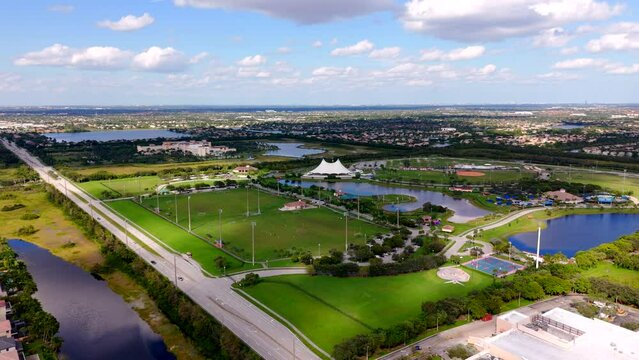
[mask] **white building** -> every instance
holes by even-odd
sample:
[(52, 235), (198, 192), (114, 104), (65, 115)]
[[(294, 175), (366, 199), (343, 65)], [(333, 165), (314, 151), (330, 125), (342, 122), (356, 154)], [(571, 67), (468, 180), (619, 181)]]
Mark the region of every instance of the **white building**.
[(326, 160), (322, 159), (321, 163), (314, 169), (305, 174), (302, 178), (323, 179), (328, 177), (332, 177), (346, 179), (354, 177), (355, 173), (346, 168), (340, 161), (339, 159), (332, 163), (327, 162)]
[(230, 148), (226, 146), (214, 146), (208, 141), (168, 141), (158, 145), (154, 144), (150, 144), (147, 146), (137, 146), (137, 153), (148, 154), (172, 151), (180, 151), (201, 157), (210, 156), (220, 156), (231, 152), (235, 152), (236, 148)]
[(561, 360), (608, 359), (629, 360), (639, 360), (639, 333), (621, 327), (602, 320), (587, 318), (576, 313), (559, 308), (555, 308), (545, 313), (529, 317), (516, 311), (509, 312), (496, 318), (496, 330), (499, 334), (495, 336), (486, 338), (469, 337), (469, 342), (483, 350), (469, 359), (483, 359), (491, 356), (506, 360), (522, 360), (526, 359)]

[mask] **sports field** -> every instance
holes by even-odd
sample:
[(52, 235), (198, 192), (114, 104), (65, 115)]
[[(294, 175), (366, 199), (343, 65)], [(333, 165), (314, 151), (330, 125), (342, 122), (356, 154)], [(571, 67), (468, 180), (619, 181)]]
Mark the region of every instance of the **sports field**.
[(227, 272), (246, 270), (253, 268), (248, 264), (244, 264), (204, 241), (190, 234), (179, 227), (159, 217), (150, 211), (131, 200), (120, 200), (106, 203), (108, 205), (119, 213), (124, 215), (133, 222), (161, 240), (171, 248), (181, 253), (191, 252), (194, 258), (204, 269), (213, 274), (221, 274), (223, 270), (216, 267), (214, 259), (221, 255), (227, 260)]
[(492, 282), (491, 277), (473, 270), (465, 270), (471, 274), (470, 281), (463, 285), (448, 284), (437, 276), (437, 269), (427, 271), (389, 277), (341, 278), (322, 276), (292, 275), (267, 278), (256, 286), (244, 290), (252, 296), (291, 322), (315, 343), (327, 352), (331, 352), (334, 346), (347, 338), (379, 328), (387, 328), (391, 326), (416, 317), (420, 314), (422, 301), (431, 301), (453, 296), (462, 296), (473, 290), (483, 288)]
[[(442, 184), (447, 184), (452, 181), (459, 182), (463, 181), (468, 184), (482, 184), (505, 183), (512, 182), (526, 178), (532, 178), (533, 174), (529, 172), (516, 170), (481, 170), (481, 172), (469, 171), (461, 171), (456, 174), (447, 174), (440, 170), (412, 170), (390, 169), (385, 169), (376, 171), (376, 177), (380, 179), (406, 181), (417, 181), (425, 183)], [(484, 175), (477, 176), (477, 172)], [(464, 176), (465, 172), (469, 175)]]
[(75, 183), (77, 185), (90, 194), (97, 198), (103, 198), (102, 193), (105, 191), (113, 192), (118, 194), (123, 197), (134, 196), (141, 194), (153, 192), (159, 184), (166, 183), (157, 176), (144, 176), (142, 177), (136, 177), (108, 180), (102, 180), (79, 183)]
[[(221, 235), (227, 249), (247, 260), (251, 260), (252, 250), (252, 232), (251, 223), (255, 221), (255, 261), (271, 260), (285, 257), (283, 251), (295, 249), (309, 251), (316, 256), (320, 247), (323, 255), (333, 248), (344, 250), (345, 245), (346, 223), (343, 215), (324, 208), (318, 208), (296, 211), (280, 211), (284, 204), (293, 200), (271, 195), (262, 191), (259, 196), (260, 212), (258, 216), (258, 190), (235, 189), (220, 191), (204, 192), (191, 195), (191, 228), (194, 233), (213, 241), (219, 239), (219, 209), (222, 209), (221, 224)], [(177, 221), (182, 226), (188, 229), (188, 195), (170, 195), (157, 198), (151, 197), (143, 200), (143, 204), (150, 209), (155, 209), (159, 199), (160, 214), (175, 222), (177, 204)], [(388, 229), (349, 217), (348, 222), (348, 242), (361, 244), (376, 234), (386, 233)], [(131, 218), (135, 223), (140, 213), (128, 214), (129, 209), (123, 209), (123, 213)], [(147, 211), (151, 215), (156, 217), (155, 221), (168, 222)], [(248, 198), (250, 216), (246, 216)], [(152, 222), (144, 226), (153, 227)]]
[(578, 170), (574, 169), (570, 171), (567, 169), (554, 169), (552, 175), (554, 179), (571, 182), (598, 185), (611, 192), (627, 192), (631, 191), (635, 195), (639, 194), (639, 178), (637, 177), (626, 176), (625, 183), (624, 182), (623, 175), (619, 175), (604, 173), (597, 173), (580, 169)]

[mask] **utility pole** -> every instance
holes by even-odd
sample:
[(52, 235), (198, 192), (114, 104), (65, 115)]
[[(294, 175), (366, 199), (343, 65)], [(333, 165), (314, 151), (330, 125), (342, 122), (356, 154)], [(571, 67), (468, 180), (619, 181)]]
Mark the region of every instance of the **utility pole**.
[(219, 234), (218, 241), (220, 246), (222, 245), (222, 241), (221, 226), (221, 218), (223, 210), (220, 208), (218, 211), (218, 230)]
[(190, 201), (191, 197), (189, 195), (187, 198), (187, 202), (188, 220), (188, 227), (190, 233), (191, 231), (191, 214)]
[(348, 250), (348, 212), (344, 212), (345, 222), (345, 252), (349, 251)]
[(255, 263), (255, 230), (256, 222), (251, 222), (252, 230), (252, 265), (256, 264)]

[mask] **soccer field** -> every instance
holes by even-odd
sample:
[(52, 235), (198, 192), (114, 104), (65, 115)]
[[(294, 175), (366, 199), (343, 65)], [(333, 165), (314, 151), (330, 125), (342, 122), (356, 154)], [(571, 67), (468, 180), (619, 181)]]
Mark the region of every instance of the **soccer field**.
[(474, 290), (484, 288), (492, 282), (492, 277), (473, 270), (464, 269), (472, 275), (470, 281), (462, 285), (447, 283), (436, 275), (437, 269), (427, 271), (388, 277), (342, 278), (323, 276), (291, 275), (267, 278), (257, 285), (243, 290), (288, 320), (320, 347), (328, 352), (332, 352), (334, 346), (347, 338), (379, 328), (387, 328), (418, 316), (421, 311), (421, 304), (425, 301), (432, 301), (450, 297), (462, 296)]
[[(204, 192), (191, 195), (191, 228), (194, 233), (214, 241), (218, 239), (220, 233), (219, 220), (219, 209), (222, 209), (221, 222), (221, 235), (227, 249), (247, 260), (252, 260), (252, 232), (251, 223), (255, 221), (255, 261), (262, 261), (283, 258), (285, 250), (306, 250), (317, 256), (320, 247), (322, 255), (333, 249), (345, 250), (346, 223), (343, 215), (324, 208), (319, 208), (296, 211), (279, 211), (284, 204), (293, 200), (259, 192), (260, 213), (258, 216), (258, 190), (235, 189), (231, 190)], [(150, 209), (155, 209), (159, 203), (161, 214), (172, 221), (176, 219), (176, 202), (177, 204), (177, 223), (188, 229), (188, 195), (171, 195), (144, 199), (142, 204)], [(348, 243), (363, 243), (374, 235), (387, 232), (385, 228), (349, 217), (348, 222)], [(250, 216), (246, 216), (248, 198)], [(157, 221), (167, 221), (157, 217)]]
[(157, 176), (145, 176), (141, 177), (135, 177), (118, 179), (90, 181), (75, 184), (93, 196), (100, 199), (105, 197), (101, 195), (104, 191), (108, 191), (116, 193), (121, 197), (134, 196), (141, 194), (154, 192), (157, 186), (165, 182)]

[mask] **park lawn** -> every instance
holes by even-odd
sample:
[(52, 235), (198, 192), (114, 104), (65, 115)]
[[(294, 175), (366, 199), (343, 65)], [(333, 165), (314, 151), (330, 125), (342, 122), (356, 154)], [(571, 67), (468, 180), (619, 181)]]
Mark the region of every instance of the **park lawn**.
[(224, 257), (227, 262), (226, 272), (233, 272), (252, 269), (251, 265), (243, 263), (203, 240), (191, 234), (172, 223), (162, 218), (145, 208), (131, 200), (119, 200), (104, 203), (128, 219), (154, 236), (160, 239), (168, 246), (180, 253), (191, 252), (193, 257), (201, 266), (205, 270), (212, 274), (220, 275), (223, 269), (219, 269), (215, 264), (214, 259), (220, 256)]
[(134, 177), (118, 179), (90, 181), (76, 184), (91, 195), (97, 198), (103, 198), (102, 192), (106, 191), (115, 192), (123, 197), (140, 195), (141, 194), (154, 192), (157, 186), (166, 182), (157, 176), (144, 176), (140, 177)]
[(632, 270), (618, 267), (611, 263), (606, 262), (600, 263), (596, 266), (581, 273), (586, 278), (595, 277), (603, 278), (612, 282), (628, 286), (639, 289), (639, 272)]
[[(320, 247), (323, 255), (333, 248), (343, 250), (345, 245), (346, 224), (342, 215), (325, 208), (317, 208), (298, 211), (280, 211), (284, 204), (293, 200), (259, 191), (260, 215), (257, 208), (258, 190), (234, 189), (229, 190), (204, 192), (191, 194), (191, 225), (193, 232), (201, 236), (214, 240), (219, 239), (219, 209), (222, 209), (222, 238), (227, 249), (247, 260), (252, 259), (252, 234), (251, 223), (255, 221), (255, 261), (261, 261), (285, 258), (285, 250), (300, 250), (309, 251), (316, 256)], [(143, 204), (150, 208), (156, 208), (159, 200), (159, 205), (162, 215), (174, 222), (176, 202), (178, 212), (177, 223), (188, 229), (188, 196), (172, 196), (149, 197), (143, 200)], [(365, 240), (377, 234), (388, 232), (385, 228), (349, 217), (348, 224), (348, 242), (363, 244)], [(247, 194), (251, 216), (247, 217)]]
[(449, 297), (463, 296), (473, 290), (483, 288), (492, 283), (492, 277), (466, 268), (471, 274), (471, 280), (463, 285), (449, 284), (436, 276), (437, 269), (427, 271), (396, 276), (341, 278), (324, 276), (290, 275), (266, 278), (256, 286), (244, 289), (250, 295), (289, 321), (325, 351), (331, 352), (334, 346), (347, 338), (379, 328), (386, 328), (419, 316), (423, 301), (433, 301)]
[(553, 171), (553, 178), (564, 181), (576, 182), (577, 183), (599, 185), (604, 189), (611, 192), (620, 192), (623, 190), (626, 192), (632, 191), (633, 194), (639, 194), (639, 178), (627, 176), (625, 182), (625, 190), (624, 188), (624, 180), (622, 175), (609, 174), (605, 173), (596, 173), (580, 170), (569, 171), (564, 169), (560, 170), (557, 169)]

